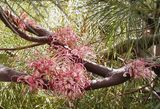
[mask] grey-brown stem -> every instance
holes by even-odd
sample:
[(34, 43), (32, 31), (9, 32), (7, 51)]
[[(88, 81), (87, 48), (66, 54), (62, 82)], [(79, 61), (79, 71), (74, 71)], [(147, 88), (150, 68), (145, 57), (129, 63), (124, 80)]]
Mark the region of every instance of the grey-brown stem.
[[(125, 66), (124, 68), (116, 69), (111, 70), (115, 73), (112, 76), (107, 78), (107, 77), (102, 79), (96, 80), (92, 80), (91, 85), (85, 89), (88, 90), (96, 89), (112, 86), (117, 85), (122, 83), (128, 80), (129, 79), (131, 78), (128, 77), (124, 77), (125, 70)], [(0, 81), (5, 82), (17, 82), (17, 79), (21, 76), (26, 76), (30, 74), (28, 74), (19, 72), (8, 67), (1, 65), (0, 66)], [(46, 89), (46, 86), (49, 84), (47, 84), (47, 80), (44, 80), (44, 81), (46, 84), (45, 86), (44, 84), (44, 89)]]

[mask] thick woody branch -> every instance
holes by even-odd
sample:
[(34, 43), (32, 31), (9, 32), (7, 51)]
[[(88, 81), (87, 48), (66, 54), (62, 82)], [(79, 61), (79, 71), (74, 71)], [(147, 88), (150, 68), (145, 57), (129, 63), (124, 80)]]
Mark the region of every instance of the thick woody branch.
[(84, 65), (87, 70), (88, 71), (94, 73), (103, 77), (108, 77), (112, 75), (113, 73), (112, 74), (113, 70), (113, 69), (100, 65), (89, 61), (84, 61)]
[(22, 38), (28, 41), (35, 42), (44, 43), (48, 43), (48, 37), (47, 36), (39, 37), (33, 37), (28, 35), (20, 30), (18, 30), (20, 29), (11, 22), (10, 21), (6, 15), (1, 7), (0, 8), (0, 18), (6, 26), (10, 28), (11, 30)]
[[(37, 36), (41, 37), (46, 36), (50, 36), (54, 33), (49, 31), (37, 24), (33, 26), (34, 25), (29, 24), (28, 22), (22, 21), (25, 25), (25, 30), (31, 33), (36, 35)], [(17, 16), (7, 10), (2, 10), (2, 11), (6, 16), (8, 19), (9, 20), (15, 25), (18, 27), (18, 25), (17, 21), (21, 20), (19, 19), (21, 18)]]
[[(1, 65), (0, 66), (0, 81), (3, 82), (14, 82), (19, 83), (18, 80), (19, 77), (25, 76), (29, 76), (29, 74), (25, 73), (19, 72), (8, 67)], [(47, 80), (43, 80), (45, 84), (42, 88), (45, 89), (47, 89), (48, 83), (47, 85)], [(28, 84), (24, 82), (22, 82), (25, 84)]]
[(30, 25), (26, 24), (26, 31), (27, 31), (36, 35), (40, 37), (47, 36), (51, 36), (53, 33), (49, 31), (45, 31), (47, 30), (38, 25), (34, 27)]
[(20, 76), (24, 76), (28, 74), (18, 72), (18, 71), (12, 69), (4, 66), (2, 65), (0, 65), (0, 81), (5, 82), (17, 82), (17, 78)]
[[(124, 68), (117, 69), (113, 69), (114, 74), (111, 77), (97, 80), (93, 80), (90, 86), (85, 89), (87, 90), (97, 89), (101, 88), (108, 87), (120, 84), (130, 79), (129, 77), (124, 77), (125, 70), (125, 66)], [(28, 74), (19, 72), (10, 68), (6, 67), (2, 65), (0, 65), (0, 81), (5, 82), (17, 82), (17, 79), (22, 76), (26, 76), (30, 74)], [(48, 80), (45, 80), (43, 81), (47, 84), (42, 88), (47, 89), (46, 85), (47, 86), (48, 86), (47, 81)]]
[[(102, 88), (118, 85), (123, 83), (131, 79), (131, 78), (128, 73), (128, 67), (126, 64), (126, 66), (116, 69), (114, 69), (110, 70), (112, 74), (110, 77), (106, 77), (101, 79), (93, 80), (91, 82), (90, 86), (89, 86), (84, 90), (90, 90)], [(0, 65), (0, 81), (5, 82), (17, 82), (17, 79), (22, 76), (28, 76), (29, 74), (19, 72), (12, 69), (4, 66), (2, 65)], [(151, 69), (158, 75), (159, 73), (159, 67), (154, 67), (154, 65), (151, 67), (155, 69)], [(48, 87), (48, 81), (43, 79), (44, 83), (45, 83), (43, 87), (44, 89), (48, 89), (49, 85)], [(27, 84), (26, 82), (25, 84)]]
[(92, 80), (92, 81), (90, 86), (86, 88), (86, 90), (97, 89), (107, 87), (113, 86), (124, 83), (125, 82), (130, 79), (130, 77), (126, 75), (127, 76), (123, 75), (127, 72), (125, 72), (125, 67), (122, 67), (124, 68), (116, 69), (114, 70), (113, 68), (113, 72), (117, 72), (113, 74), (112, 75), (112, 76), (101, 79), (96, 80)]

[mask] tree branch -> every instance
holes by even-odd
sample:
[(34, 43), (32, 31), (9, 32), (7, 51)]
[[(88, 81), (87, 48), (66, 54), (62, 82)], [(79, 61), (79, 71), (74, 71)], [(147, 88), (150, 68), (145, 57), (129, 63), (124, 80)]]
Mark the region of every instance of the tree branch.
[(124, 73), (126, 73), (125, 68), (127, 67), (121, 67), (123, 68), (116, 69), (114, 70), (113, 68), (113, 72), (117, 72), (113, 74), (112, 75), (112, 76), (101, 79), (96, 80), (92, 80), (91, 85), (90, 86), (86, 88), (86, 90), (90, 90), (102, 88), (107, 87), (113, 86), (124, 83), (125, 82), (130, 79), (129, 75), (125, 76), (124, 77)]
[[(117, 69), (113, 69), (114, 74), (111, 77), (97, 80), (92, 80), (92, 82), (90, 86), (85, 89), (88, 90), (89, 90), (102, 88), (116, 85), (120, 84), (130, 79), (130, 77), (125, 77), (123, 76), (125, 72), (125, 67), (123, 68)], [(17, 82), (17, 79), (22, 76), (28, 76), (29, 74), (19, 72), (10, 68), (6, 67), (2, 65), (0, 65), (0, 81), (5, 82)], [(44, 80), (45, 84), (46, 83), (43, 88), (46, 89), (47, 89), (48, 83), (47, 85), (47, 80)]]
[(2, 65), (0, 65), (0, 81), (5, 82), (17, 82), (17, 78), (20, 76), (24, 76), (27, 75), (27, 74), (16, 71), (10, 68), (6, 67)]
[[(33, 26), (34, 25), (29, 24), (28, 22), (22, 21), (25, 25), (25, 30), (31, 33), (36, 35), (37, 36), (41, 37), (46, 36), (50, 36), (54, 33), (49, 31), (37, 24)], [(7, 16), (8, 20), (9, 20), (15, 25), (18, 27), (18, 25), (17, 21), (21, 20), (19, 19), (21, 18), (17, 16), (7, 10), (2, 10), (5, 15)]]
[(88, 71), (96, 74), (103, 77), (108, 77), (112, 75), (113, 69), (100, 65), (89, 61), (85, 61), (83, 62), (85, 67), (87, 70)]
[(15, 26), (15, 25), (10, 22), (7, 16), (4, 12), (1, 6), (0, 9), (0, 18), (6, 26), (10, 28), (11, 30), (22, 38), (28, 41), (35, 42), (44, 43), (48, 43), (49, 41), (48, 36), (38, 37), (33, 37), (28, 35), (20, 30), (19, 29), (19, 28)]
[(12, 51), (25, 49), (30, 48), (41, 45), (43, 45), (43, 43), (35, 43), (37, 44), (33, 44), (21, 47), (11, 48), (0, 48), (0, 51), (4, 50), (5, 51)]

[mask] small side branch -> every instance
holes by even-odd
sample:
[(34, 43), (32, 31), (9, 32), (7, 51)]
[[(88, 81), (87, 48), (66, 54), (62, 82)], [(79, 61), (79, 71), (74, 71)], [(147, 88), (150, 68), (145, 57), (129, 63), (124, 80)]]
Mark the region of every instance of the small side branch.
[(0, 52), (1, 51), (3, 50), (4, 51), (12, 51), (21, 50), (25, 49), (30, 48), (41, 45), (44, 45), (44, 43), (35, 43), (37, 44), (33, 44), (21, 47), (11, 48), (0, 48)]

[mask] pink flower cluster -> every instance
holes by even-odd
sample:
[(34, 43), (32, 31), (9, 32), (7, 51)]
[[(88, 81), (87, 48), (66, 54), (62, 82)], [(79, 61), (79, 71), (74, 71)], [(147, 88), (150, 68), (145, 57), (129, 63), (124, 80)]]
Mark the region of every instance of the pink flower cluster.
[(57, 29), (57, 30), (54, 34), (52, 38), (53, 41), (56, 40), (64, 44), (65, 45), (66, 45), (71, 48), (73, 48), (78, 45), (76, 45), (78, 40), (78, 39), (76, 35), (70, 27), (65, 27), (63, 28)]
[(64, 45), (68, 47), (71, 53), (70, 54), (78, 56), (80, 58), (85, 58), (87, 56), (93, 56), (93, 53), (90, 47), (82, 45), (80, 46), (79, 47), (77, 43), (79, 39), (78, 39), (76, 35), (70, 27), (63, 27), (65, 28), (61, 28), (56, 31), (53, 35), (51, 39), (52, 40), (51, 42), (51, 46), (53, 46), (53, 49), (55, 47), (54, 42), (58, 41), (59, 42), (60, 42)]
[(146, 62), (143, 60), (137, 59), (139, 60), (136, 60), (132, 62), (128, 65), (129, 69), (128, 73), (131, 77), (136, 78), (143, 78), (150, 79), (155, 78), (156, 74), (151, 70), (150, 69), (150, 68), (145, 65), (148, 65), (147, 62)]
[(78, 63), (75, 64), (67, 67), (71, 67), (70, 68), (58, 71), (59, 72), (54, 73), (53, 78), (50, 82), (50, 86), (52, 90), (59, 94), (62, 94), (67, 97), (71, 99), (73, 99), (81, 97), (83, 93), (85, 88), (90, 84), (90, 80), (86, 77), (88, 76), (84, 74), (85, 70), (84, 71), (83, 65), (82, 65)]
[(58, 94), (62, 94), (67, 97), (71, 99), (73, 99), (79, 97), (83, 94), (84, 89), (90, 84), (90, 80), (89, 79), (85, 73), (86, 71), (82, 63), (76, 63), (73, 59), (72, 61), (72, 56), (67, 50), (60, 48), (56, 51), (58, 51), (54, 56), (48, 59), (47, 58), (39, 59), (31, 63), (29, 67), (34, 68), (34, 74), (33, 72), (34, 77), (44, 76), (43, 79), (45, 76), (45, 79), (49, 80), (49, 89), (50, 89), (56, 93)]
[(30, 91), (34, 91), (38, 89), (38, 88), (42, 88), (46, 85), (45, 84), (41, 77), (37, 75), (37, 76), (32, 75), (30, 76), (20, 76), (17, 81), (18, 82), (22, 82), (27, 83), (30, 87)]
[[(29, 66), (33, 69), (33, 72), (31, 76), (30, 76), (19, 78), (19, 81), (23, 81), (28, 84), (29, 84), (31, 90), (36, 90), (34, 89), (42, 88), (43, 85), (45, 85), (43, 81), (42, 83), (43, 80), (48, 80), (48, 84), (47, 85), (48, 89), (52, 90), (53, 92), (57, 94), (61, 94), (70, 99), (73, 99), (78, 98), (82, 96), (85, 89), (87, 87), (90, 85), (90, 80), (86, 74), (86, 70), (83, 65), (83, 64), (78, 61), (75, 59), (74, 59), (73, 55), (77, 55), (79, 58), (83, 57), (86, 52), (84, 49), (88, 49), (87, 47), (81, 48), (80, 47), (78, 51), (73, 51), (76, 49), (71, 50), (71, 51), (61, 46), (59, 46), (54, 52), (52, 47), (51, 46), (49, 50), (51, 50), (46, 54), (36, 53), (37, 59), (31, 62), (30, 62)], [(80, 52), (79, 54), (77, 53)]]
[(85, 58), (87, 56), (92, 56), (93, 54), (91, 48), (87, 46), (78, 46), (72, 50), (71, 49), (71, 53), (81, 58)]

